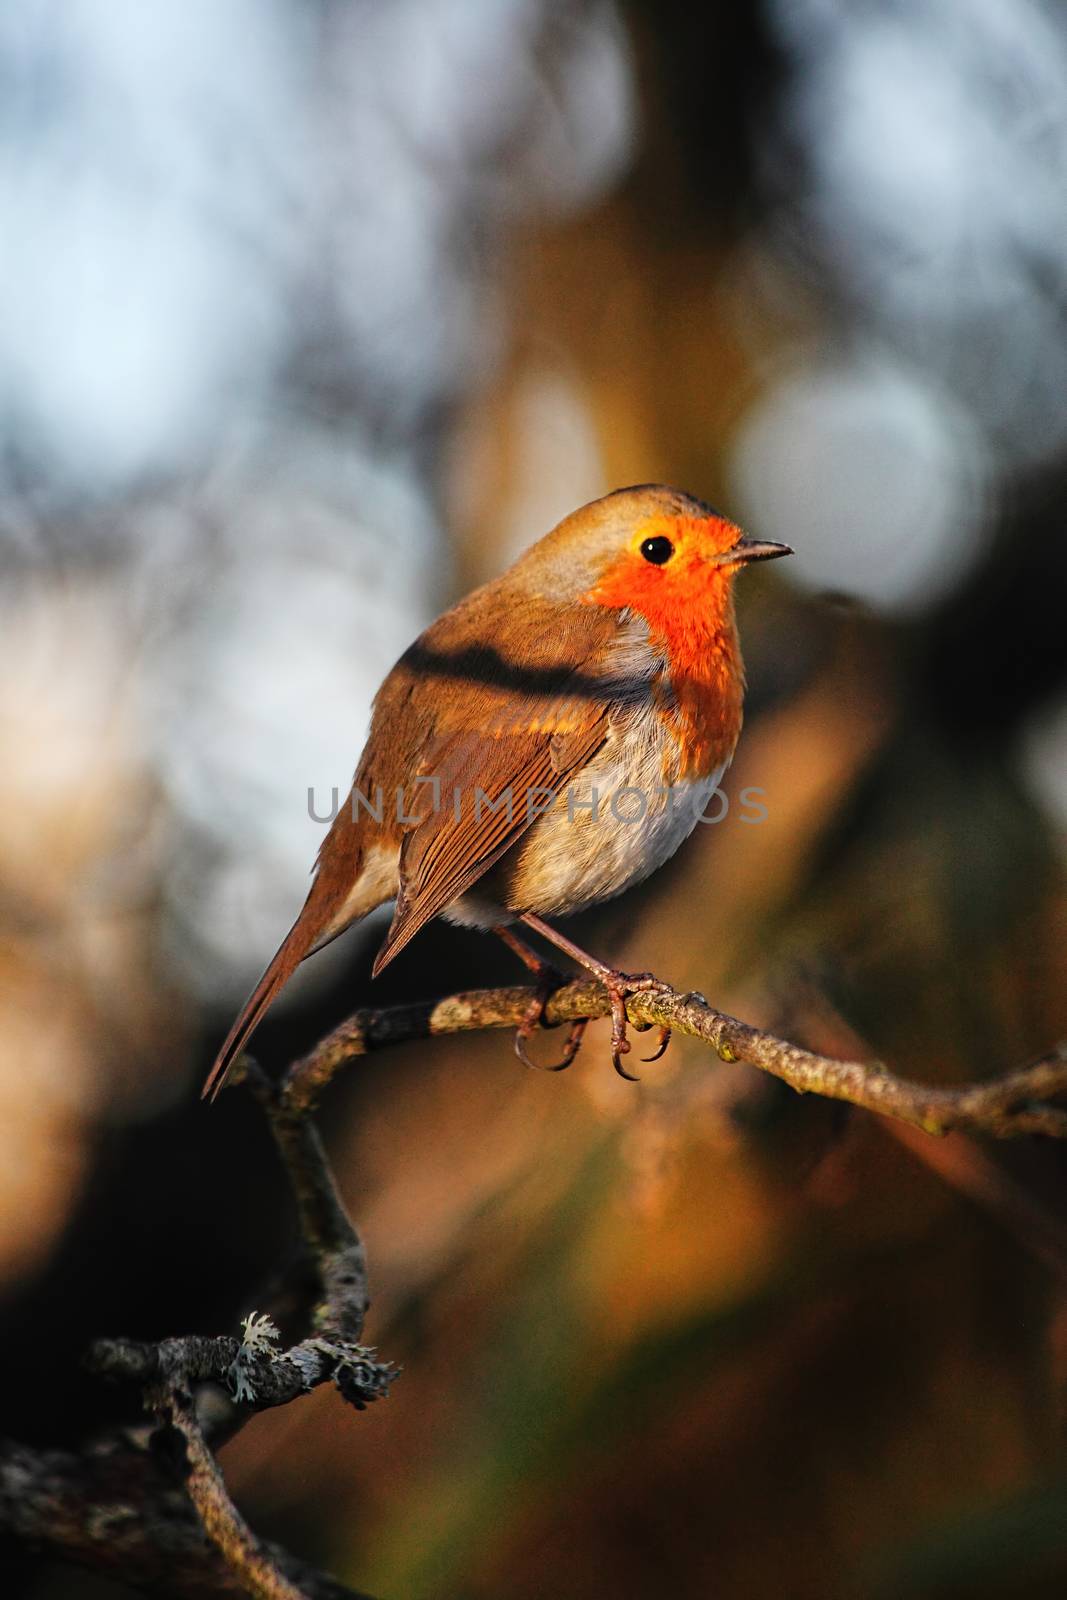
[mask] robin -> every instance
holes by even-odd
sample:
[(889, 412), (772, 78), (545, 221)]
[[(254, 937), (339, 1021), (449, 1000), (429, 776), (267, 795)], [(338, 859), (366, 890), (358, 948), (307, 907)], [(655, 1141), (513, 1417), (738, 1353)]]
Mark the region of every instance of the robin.
[[(432, 917), (493, 931), (538, 975), (538, 993), (515, 1039), (521, 1060), (557, 974), (516, 932), (516, 923), (529, 928), (593, 973), (609, 991), (612, 1015), (612, 1056), (617, 1072), (629, 1047), (625, 1000), (636, 991), (667, 987), (647, 973), (625, 974), (585, 953), (544, 919), (571, 914), (619, 894), (664, 864), (688, 836), (731, 760), (741, 729), (744, 676), (733, 603), (733, 578), (747, 564), (793, 553), (785, 544), (752, 540), (711, 506), (670, 487), (649, 485), (618, 490), (579, 509), (526, 551), (509, 569), (444, 612), (398, 660), (375, 697), (369, 736), (350, 793), (323, 842), (306, 903), (228, 1034), (203, 1090), (213, 1096), (265, 1012), (300, 963), (386, 901), (396, 901), (391, 925), (372, 969), (376, 976)], [(573, 1027), (559, 1068), (574, 1059), (585, 1023)]]

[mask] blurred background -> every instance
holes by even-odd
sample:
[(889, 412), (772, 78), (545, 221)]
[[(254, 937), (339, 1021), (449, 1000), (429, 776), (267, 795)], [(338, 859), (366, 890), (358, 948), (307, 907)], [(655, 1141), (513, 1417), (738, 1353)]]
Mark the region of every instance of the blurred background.
[[(19, 0), (0, 9), (0, 1266), (4, 1433), (73, 1446), (116, 1405), (77, 1368), (93, 1336), (233, 1331), (291, 1245), (293, 1220), (261, 1118), (243, 1092), (201, 1108), (197, 1088), (222, 1033), (301, 902), (333, 786), (349, 783), (379, 678), (426, 620), (580, 503), (620, 484), (665, 479), (798, 551), (740, 586), (750, 710), (728, 791), (762, 787), (768, 820), (706, 828), (652, 885), (572, 925), (589, 945), (820, 1049), (876, 1055), (912, 1076), (951, 1083), (1017, 1066), (1067, 1034), (1067, 199), (1067, 19), (1055, 0), (759, 0), (746, 4), (586, 0)], [(389, 1401), (357, 1416), (331, 1390), (254, 1421), (222, 1455), (233, 1491), (255, 1526), (387, 1600), (704, 1597), (1060, 1597), (1067, 1583), (1067, 1160), (1061, 1148), (931, 1140), (793, 1093), (680, 1041), (637, 1087), (614, 1078), (599, 1028), (566, 1076), (523, 1072), (503, 1034), (400, 1048), (351, 1069), (320, 1118), (369, 1251), (375, 1300), (366, 1337), (405, 1369)], [(434, 924), (369, 988), (379, 922), (313, 961), (257, 1038), (257, 1055), (278, 1068), (356, 1006), (516, 978), (496, 942)], [(40, 1561), (11, 1569), (34, 1600), (124, 1593)]]

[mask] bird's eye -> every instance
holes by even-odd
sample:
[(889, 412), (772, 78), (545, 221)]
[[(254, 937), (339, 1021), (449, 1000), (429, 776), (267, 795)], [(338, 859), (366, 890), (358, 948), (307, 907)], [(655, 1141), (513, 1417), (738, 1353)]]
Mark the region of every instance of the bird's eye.
[(670, 539), (664, 536), (655, 536), (644, 540), (640, 547), (640, 552), (644, 559), (655, 565), (661, 565), (667, 562), (674, 553), (674, 547)]

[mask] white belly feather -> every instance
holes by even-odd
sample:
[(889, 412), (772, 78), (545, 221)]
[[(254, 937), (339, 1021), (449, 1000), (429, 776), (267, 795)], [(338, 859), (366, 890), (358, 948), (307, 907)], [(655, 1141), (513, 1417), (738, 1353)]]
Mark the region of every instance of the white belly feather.
[(537, 819), (495, 870), (443, 913), (450, 921), (483, 927), (511, 919), (502, 901), (515, 912), (530, 911), (543, 916), (566, 915), (623, 892), (662, 866), (690, 834), (728, 766), (726, 762), (702, 779), (679, 780), (677, 750), (659, 715), (651, 707), (635, 712), (624, 729), (617, 728), (590, 764), (573, 777), (548, 811)]

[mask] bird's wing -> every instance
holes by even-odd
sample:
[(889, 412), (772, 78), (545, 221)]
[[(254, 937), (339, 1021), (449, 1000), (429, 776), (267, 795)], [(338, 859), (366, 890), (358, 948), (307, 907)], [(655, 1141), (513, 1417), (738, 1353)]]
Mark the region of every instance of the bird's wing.
[(447, 722), (424, 753), (419, 782), (408, 798), (409, 818), (400, 853), (399, 890), (392, 926), (374, 965), (377, 974), (426, 922), (467, 891), (528, 828), (605, 741), (613, 711), (639, 686), (631, 656), (620, 644), (617, 619), (584, 607), (564, 632), (571, 662), (563, 672), (550, 658), (561, 637), (557, 618), (554, 640), (543, 639), (536, 666), (531, 666), (529, 644), (523, 667), (510, 676), (494, 662), (495, 688), (486, 689), (466, 657), (466, 679)]
[(550, 732), (493, 736), (470, 734), (457, 737), (439, 751), (432, 774), (439, 785), (439, 809), (434, 812), (429, 788), (422, 803), (423, 817), (405, 836), (400, 855), (400, 886), (392, 926), (373, 967), (376, 975), (426, 922), (467, 891), (529, 827), (548, 803), (565, 786), (570, 775), (586, 763), (603, 742), (607, 731), (607, 708), (580, 728), (558, 738)]

